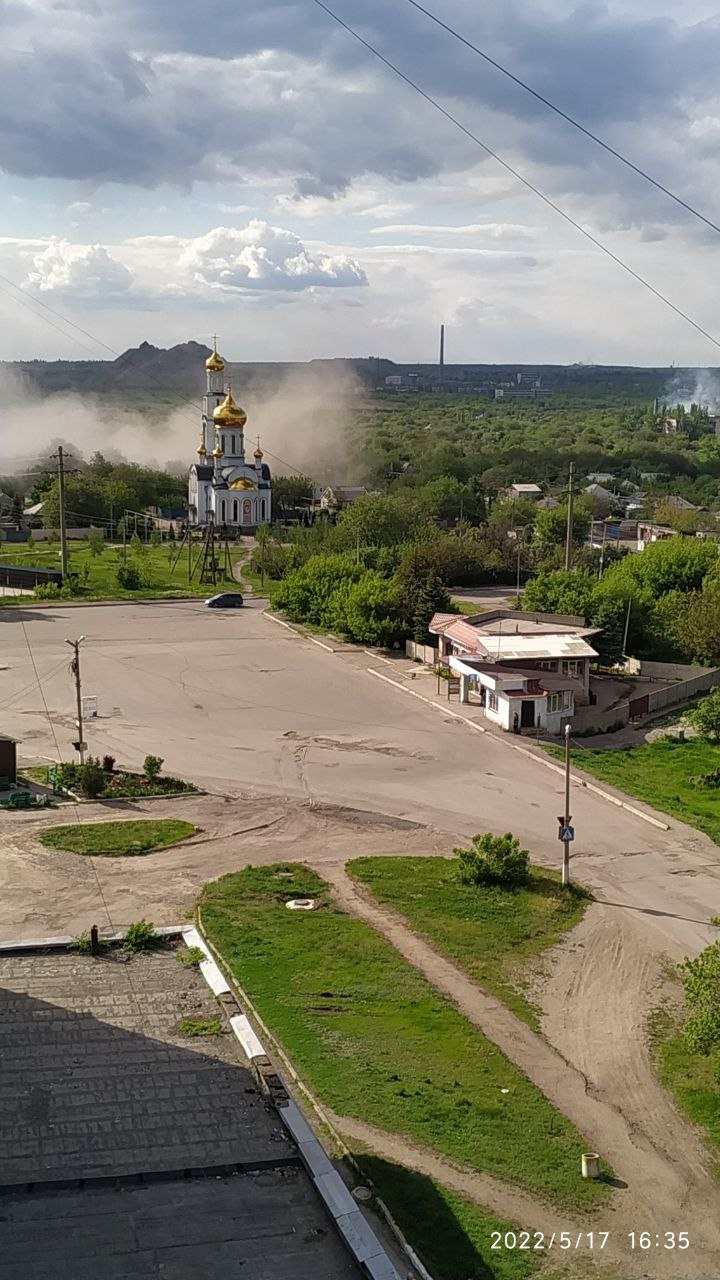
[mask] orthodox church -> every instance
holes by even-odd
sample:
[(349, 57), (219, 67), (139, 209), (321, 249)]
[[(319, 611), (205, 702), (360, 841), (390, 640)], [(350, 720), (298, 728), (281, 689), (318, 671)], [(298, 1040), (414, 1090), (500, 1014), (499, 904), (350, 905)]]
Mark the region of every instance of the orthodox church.
[(219, 530), (226, 528), (228, 532), (252, 533), (258, 526), (271, 520), (271, 475), (258, 442), (251, 461), (246, 461), (244, 431), (247, 420), (244, 410), (236, 403), (226, 382), (224, 361), (218, 353), (216, 342), (213, 352), (206, 362), (206, 390), (203, 400), (201, 439), (197, 449), (198, 461), (190, 468), (188, 500), (190, 526), (205, 526), (212, 524)]

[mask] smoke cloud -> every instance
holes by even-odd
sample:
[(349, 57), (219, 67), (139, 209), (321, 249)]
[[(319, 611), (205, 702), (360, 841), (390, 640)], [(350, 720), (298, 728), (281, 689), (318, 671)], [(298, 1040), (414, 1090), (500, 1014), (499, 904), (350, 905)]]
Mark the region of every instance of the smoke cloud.
[[(7, 367), (0, 370), (0, 401), (3, 405), (3, 428), (0, 438), (0, 475), (14, 475), (31, 488), (32, 477), (25, 474), (43, 464), (52, 468), (50, 457), (60, 442), (80, 462), (99, 452), (112, 461), (128, 461), (182, 475), (195, 460), (200, 434), (204, 371), (199, 371), (196, 409), (191, 402), (171, 410), (154, 402), (158, 391), (151, 387), (147, 394), (147, 413), (137, 409), (135, 392), (124, 409), (121, 397), (61, 392), (43, 396), (27, 378)], [(352, 420), (363, 399), (363, 384), (348, 369), (326, 364), (291, 367), (279, 376), (268, 373), (261, 383), (251, 378), (243, 387), (243, 367), (229, 368), (234, 396), (249, 415), (245, 431), (246, 453), (251, 456), (258, 436), (271, 472), (286, 475), (300, 470), (321, 483), (352, 483), (362, 470), (353, 447)]]
[(679, 372), (670, 382), (665, 392), (665, 402), (671, 405), (682, 404), (687, 411), (694, 404), (706, 408), (711, 415), (720, 414), (720, 371), (711, 369), (693, 369)]

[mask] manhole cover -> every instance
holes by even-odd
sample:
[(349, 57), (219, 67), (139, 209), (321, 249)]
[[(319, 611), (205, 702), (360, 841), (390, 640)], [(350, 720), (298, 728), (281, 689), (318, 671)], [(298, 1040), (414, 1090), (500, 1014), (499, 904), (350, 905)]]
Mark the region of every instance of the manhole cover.
[(308, 911), (314, 909), (315, 904), (315, 900), (308, 898), (299, 898), (286, 901), (286, 905), (287, 909), (298, 911)]
[(352, 1194), (357, 1201), (364, 1203), (370, 1201), (372, 1197), (372, 1193), (369, 1188), (362, 1186), (358, 1186), (353, 1189)]

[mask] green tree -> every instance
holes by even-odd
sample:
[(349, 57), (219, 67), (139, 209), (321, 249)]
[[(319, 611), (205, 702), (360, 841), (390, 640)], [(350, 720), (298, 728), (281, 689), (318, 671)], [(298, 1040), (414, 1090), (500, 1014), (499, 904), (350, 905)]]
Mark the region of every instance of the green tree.
[(142, 541), (136, 530), (133, 534), (130, 540), (130, 547), (133, 554), (137, 557), (142, 556), (144, 549)]
[(691, 1010), (691, 1016), (685, 1027), (684, 1036), (691, 1051), (707, 1055), (720, 1048), (720, 942), (715, 942), (705, 949), (695, 958), (687, 959), (679, 968), (684, 988), (686, 1001)]
[(363, 577), (365, 570), (349, 557), (340, 555), (313, 556), (302, 566), (285, 577), (273, 594), (273, 603), (293, 620), (310, 622), (316, 625), (328, 625), (328, 611), (331, 598), (338, 589)]
[(423, 560), (421, 552), (413, 551), (401, 564), (396, 574), (395, 579), (400, 606), (403, 614), (409, 621), (414, 639), (417, 643), (426, 643), (428, 636), (428, 626), (435, 612), (453, 612), (451, 600), (446, 587), (436, 569)]
[(101, 556), (105, 549), (105, 542), (102, 532), (96, 528), (91, 528), (88, 534), (87, 540), (87, 544), (90, 555), (95, 558)]
[(314, 484), (312, 479), (305, 475), (300, 474), (296, 475), (273, 475), (272, 488), (273, 503), (276, 508), (293, 508), (301, 506), (307, 506), (312, 498), (314, 490)]
[(500, 836), (486, 833), (473, 836), (470, 848), (455, 848), (454, 852), (459, 860), (459, 876), (463, 883), (473, 885), (498, 884), (512, 888), (527, 882), (529, 875), (529, 851), (521, 848), (519, 840), (510, 833)]
[(409, 541), (428, 528), (431, 522), (420, 498), (412, 492), (378, 495), (368, 494), (361, 497), (340, 514), (332, 539), (334, 548), (341, 550), (353, 550), (359, 537), (360, 546), (389, 546)]
[(714, 666), (720, 665), (720, 581), (712, 581), (700, 592), (692, 593), (687, 600), (684, 611), (678, 618), (676, 624), (676, 634), (681, 648), (686, 655), (695, 661), (705, 665)]
[(522, 598), (523, 608), (532, 611), (577, 615), (587, 618), (596, 582), (589, 572), (582, 570), (557, 570), (552, 572), (542, 573), (527, 583)]
[(720, 688), (715, 688), (693, 708), (687, 711), (684, 718), (691, 725), (703, 736), (708, 738), (714, 742), (720, 742)]
[[(567, 505), (555, 509), (538, 511), (536, 517), (534, 539), (540, 553), (565, 545), (567, 526)], [(590, 515), (578, 504), (573, 510), (572, 533), (573, 545), (578, 546), (586, 541), (590, 528)]]
[(374, 646), (391, 647), (407, 634), (407, 624), (404, 620), (396, 586), (393, 582), (372, 572), (367, 572), (356, 582), (348, 583), (334, 593), (329, 606), (333, 628), (341, 631), (356, 643)]
[(591, 625), (601, 628), (600, 634), (590, 638), (590, 643), (598, 653), (600, 662), (603, 666), (610, 667), (620, 663), (624, 657), (623, 650), (625, 611), (622, 601), (607, 598), (590, 602), (589, 611)]

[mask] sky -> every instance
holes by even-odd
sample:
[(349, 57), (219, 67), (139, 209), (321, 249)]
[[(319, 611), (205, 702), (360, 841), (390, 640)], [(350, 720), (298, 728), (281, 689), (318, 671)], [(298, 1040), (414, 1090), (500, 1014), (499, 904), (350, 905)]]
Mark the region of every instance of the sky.
[[(368, 52), (312, 0), (121, 0), (0, 0), (0, 359), (102, 358), (145, 340), (160, 346), (220, 334), (220, 348), (230, 360), (306, 360), (318, 357), (382, 355), (401, 362), (436, 359), (439, 323), (446, 323), (448, 361), (717, 365), (719, 350), (618, 267)], [(428, 0), (436, 14), (716, 222), (720, 217), (720, 11), (705, 0), (612, 0), (608, 3)], [(720, 261), (720, 237), (628, 170), (402, 0), (331, 0), (336, 12), (520, 173), (720, 341), (716, 280)]]

